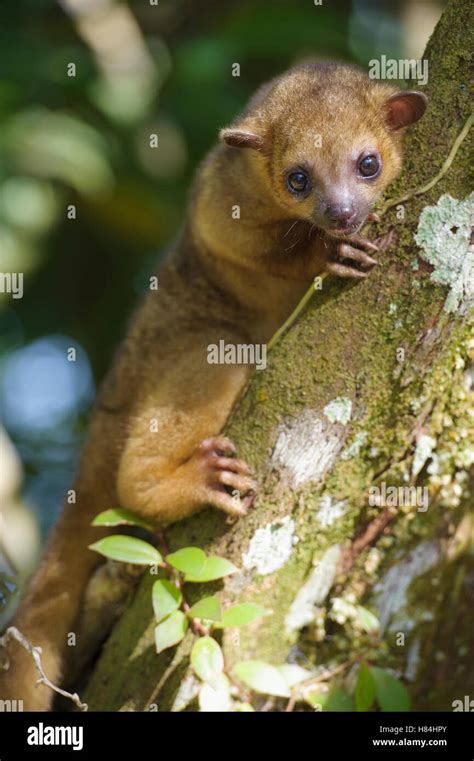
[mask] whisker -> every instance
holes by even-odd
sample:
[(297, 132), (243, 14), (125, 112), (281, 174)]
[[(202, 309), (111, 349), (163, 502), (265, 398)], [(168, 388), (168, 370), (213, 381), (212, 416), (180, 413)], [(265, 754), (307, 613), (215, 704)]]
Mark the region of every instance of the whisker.
[(284, 239), (291, 231), (299, 221), (300, 220), (295, 220), (295, 222), (294, 222), (283, 236)]
[(289, 246), (284, 248), (285, 253), (287, 251), (288, 251), (300, 243), (300, 239), (297, 239), (294, 243)]

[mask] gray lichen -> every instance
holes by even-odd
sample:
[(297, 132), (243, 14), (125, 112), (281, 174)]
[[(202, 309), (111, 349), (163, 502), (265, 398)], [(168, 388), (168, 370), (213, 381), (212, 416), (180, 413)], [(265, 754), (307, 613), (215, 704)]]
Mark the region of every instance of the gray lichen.
[(437, 564), (441, 556), (440, 547), (436, 541), (427, 541), (420, 544), (402, 560), (391, 567), (374, 589), (375, 595), (374, 604), (378, 612), (382, 631), (388, 627), (391, 631), (395, 629), (409, 631), (412, 627), (406, 608), (408, 600), (408, 592), (413, 581), (421, 576)]
[(414, 238), (422, 250), (421, 257), (434, 267), (430, 277), (433, 283), (446, 285), (450, 288), (445, 304), (445, 310), (450, 313), (465, 313), (474, 303), (474, 248), (471, 243), (471, 237), (474, 209), (474, 192), (463, 201), (457, 200), (448, 195), (443, 195), (435, 206), (427, 206), (422, 211)]
[(338, 502), (333, 502), (332, 497), (328, 495), (326, 495), (321, 498), (318, 512), (316, 514), (316, 518), (322, 527), (326, 527), (330, 526), (346, 513), (347, 509), (347, 500), (343, 500)]
[(319, 481), (334, 463), (343, 445), (344, 433), (339, 426), (332, 425), (326, 420), (321, 418), (319, 413), (314, 410), (306, 410), (297, 417), (284, 421), (278, 428), (276, 442), (271, 461), (271, 465), (282, 470), (285, 477), (293, 487), (298, 487), (310, 481)]
[(435, 460), (437, 459), (434, 451), (436, 446), (436, 439), (429, 435), (423, 434), (418, 439), (415, 450), (412, 466), (412, 474), (416, 476), (420, 473), (428, 459), (432, 458)]
[(345, 397), (338, 397), (326, 405), (324, 409), (324, 413), (329, 420), (333, 423), (340, 423), (345, 426), (350, 421), (352, 412), (352, 404), (351, 400)]
[(243, 556), (243, 564), (246, 569), (255, 569), (259, 575), (266, 575), (274, 572), (282, 567), (290, 558), (295, 544), (298, 540), (295, 534), (295, 525), (293, 520), (287, 516), (281, 520), (270, 523), (264, 527), (257, 530), (251, 540), (248, 550)]
[(319, 605), (325, 600), (335, 580), (341, 551), (339, 545), (334, 545), (327, 550), (312, 571), (304, 584), (299, 591), (291, 606), (285, 622), (287, 631), (291, 633), (299, 630), (313, 621)]
[(349, 446), (342, 452), (341, 457), (342, 460), (348, 460), (358, 456), (362, 447), (363, 447), (366, 442), (368, 438), (368, 431), (362, 431), (357, 433), (351, 445)]

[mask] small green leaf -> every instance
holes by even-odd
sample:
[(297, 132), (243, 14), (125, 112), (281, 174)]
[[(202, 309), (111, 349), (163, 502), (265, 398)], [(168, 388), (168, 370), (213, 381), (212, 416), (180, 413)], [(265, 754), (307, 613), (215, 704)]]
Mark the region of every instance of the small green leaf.
[(206, 636), (198, 639), (194, 645), (191, 654), (191, 663), (198, 677), (204, 682), (208, 684), (216, 690), (218, 686), (218, 678), (222, 675), (224, 667), (224, 659), (222, 651), (216, 640), (211, 637)]
[(187, 615), (191, 618), (196, 618), (214, 621), (221, 621), (221, 609), (219, 601), (215, 596), (211, 596), (202, 599), (192, 606)]
[(198, 575), (201, 571), (206, 561), (206, 556), (202, 549), (195, 547), (185, 547), (167, 556), (166, 561), (172, 566), (181, 572), (187, 575)]
[(218, 628), (242, 627), (264, 615), (266, 611), (258, 605), (251, 603), (242, 603), (231, 607), (225, 610), (222, 615), (222, 620)]
[(357, 606), (357, 618), (359, 622), (365, 631), (369, 633), (374, 632), (380, 630), (380, 623), (377, 617), (370, 611), (362, 606)]
[(199, 694), (199, 706), (201, 712), (232, 712), (232, 702), (230, 694), (230, 684), (228, 679), (225, 674), (221, 673), (216, 678), (216, 682), (214, 687), (207, 683), (202, 684)]
[(157, 549), (147, 542), (137, 538), (125, 535), (111, 535), (100, 540), (89, 546), (89, 549), (93, 550), (106, 557), (127, 563), (142, 565), (158, 565), (162, 563), (162, 558)]
[(252, 660), (247, 661), (242, 661), (236, 664), (233, 670), (234, 675), (241, 681), (252, 689), (260, 693), (283, 697), (290, 697), (290, 690), (284, 678), (278, 668), (262, 661)]
[(215, 556), (211, 556), (206, 558), (205, 562), (199, 572), (186, 572), (185, 581), (201, 583), (211, 581), (222, 578), (238, 571), (235, 565), (226, 559)]
[(105, 526), (128, 525), (134, 525), (142, 527), (153, 532), (154, 528), (152, 523), (143, 519), (139, 516), (128, 510), (120, 508), (106, 510), (100, 513), (95, 517), (92, 523), (93, 526)]
[(155, 617), (158, 623), (173, 612), (178, 609), (182, 601), (182, 595), (179, 589), (169, 581), (160, 579), (155, 582), (152, 589), (152, 600)]
[(406, 711), (410, 711), (410, 696), (404, 685), (387, 671), (372, 666), (370, 670), (375, 684), (375, 693), (380, 707), (384, 712)]
[(375, 700), (375, 683), (370, 669), (365, 662), (361, 662), (359, 667), (355, 690), (355, 701), (356, 711), (361, 712), (366, 712), (370, 710)]
[(308, 688), (302, 692), (302, 696), (303, 700), (307, 703), (313, 708), (317, 710), (323, 710), (324, 706), (327, 701), (328, 697), (328, 693), (316, 688)]
[(324, 705), (324, 711), (343, 712), (352, 712), (354, 709), (353, 701), (350, 695), (343, 689), (339, 687), (337, 687), (330, 690), (326, 701)]
[(352, 712), (354, 709), (352, 698), (345, 690), (339, 687), (333, 688), (328, 691), (324, 691), (319, 687), (310, 687), (302, 691), (302, 698), (312, 707), (316, 710), (336, 712)]
[(284, 664), (277, 667), (284, 679), (290, 689), (298, 684), (311, 678), (314, 674), (308, 670), (296, 664)]
[(182, 611), (175, 611), (167, 618), (155, 627), (155, 634), (156, 652), (160, 653), (166, 649), (178, 644), (183, 638), (188, 628), (188, 620)]

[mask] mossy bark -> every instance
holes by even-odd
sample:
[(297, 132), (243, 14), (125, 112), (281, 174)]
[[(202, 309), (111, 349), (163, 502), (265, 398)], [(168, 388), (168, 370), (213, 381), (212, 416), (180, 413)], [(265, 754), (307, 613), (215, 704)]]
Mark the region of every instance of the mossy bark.
[[(472, 691), (473, 665), (466, 659), (471, 627), (467, 612), (473, 605), (472, 523), (471, 518), (473, 481), (465, 446), (473, 439), (473, 419), (469, 409), (468, 367), (472, 367), (472, 323), (467, 315), (448, 315), (443, 309), (446, 291), (430, 282), (430, 268), (420, 260), (416, 270), (412, 263), (420, 252), (413, 239), (422, 209), (446, 193), (463, 200), (468, 191), (465, 171), (468, 141), (464, 142), (446, 176), (429, 192), (404, 203), (405, 219), (394, 208), (370, 232), (375, 238), (393, 228), (397, 238), (367, 281), (355, 285), (327, 278), (302, 317), (272, 350), (266, 372), (256, 374), (230, 421), (228, 433), (238, 446), (239, 454), (254, 466), (261, 488), (255, 510), (231, 527), (217, 511), (207, 510), (166, 532), (171, 549), (194, 545), (232, 560), (240, 569), (255, 531), (289, 515), (294, 522), (294, 543), (287, 558), (273, 558), (278, 570), (262, 575), (248, 568), (222, 582), (204, 586), (190, 585), (190, 601), (215, 591), (224, 604), (253, 600), (273, 612), (246, 628), (224, 634), (223, 645), (228, 668), (238, 659), (260, 658), (276, 664), (298, 656), (317, 665), (333, 666), (359, 653), (408, 677), (415, 708), (451, 709), (451, 701)], [(177, 710), (177, 693), (189, 673), (188, 658), (193, 635), (189, 634), (178, 648), (155, 655), (150, 589), (155, 577), (147, 575), (105, 645), (83, 696), (92, 710)], [(395, 197), (424, 184), (439, 170), (469, 114), (469, 0), (451, 0), (429, 43), (425, 56), (429, 61), (428, 112), (407, 137), (404, 171), (389, 196)], [(428, 487), (430, 496), (428, 511), (399, 507), (381, 534), (354, 556), (349, 571), (342, 561), (353, 542), (381, 514), (382, 508), (368, 505), (368, 489), (380, 483)], [(285, 623), (299, 589), (326, 552), (337, 545), (341, 554), (337, 577), (327, 580), (332, 589), (319, 603), (319, 634), (313, 621), (300, 632)], [(331, 615), (332, 596), (375, 608), (382, 605), (391, 613), (381, 640), (377, 646), (354, 626), (350, 616), (339, 624)], [(414, 451), (420, 435), (430, 435), (437, 443), (429, 463), (436, 461), (440, 472), (431, 475), (425, 466), (415, 478), (412, 473)], [(392, 611), (384, 587), (387, 571), (397, 563), (406, 581), (407, 597)], [(338, 396), (353, 402), (350, 423), (330, 423), (322, 410)], [(343, 504), (343, 515), (327, 526), (316, 517), (323, 495)], [(359, 453), (340, 456), (361, 432)], [(308, 445), (301, 464), (299, 447)], [(182, 688), (178, 702), (186, 703)]]

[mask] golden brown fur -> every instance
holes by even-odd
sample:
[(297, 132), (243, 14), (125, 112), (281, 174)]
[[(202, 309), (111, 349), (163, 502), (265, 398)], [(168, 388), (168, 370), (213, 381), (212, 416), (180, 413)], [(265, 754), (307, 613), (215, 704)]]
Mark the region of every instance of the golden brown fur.
[[(77, 497), (75, 505), (67, 505), (51, 537), (44, 557), (13, 622), (34, 645), (42, 646), (44, 669), (52, 681), (60, 683), (68, 633), (76, 629), (85, 587), (100, 558), (86, 547), (98, 538), (98, 530), (89, 528), (92, 518), (100, 511), (119, 504), (158, 522), (171, 523), (209, 503), (234, 515), (244, 515), (255, 487), (245, 463), (231, 457), (232, 444), (218, 437), (252, 370), (240, 365), (209, 365), (206, 347), (223, 339), (229, 344), (267, 342), (302, 297), (312, 278), (327, 267), (340, 274), (364, 277), (372, 265), (366, 252), (375, 248), (356, 234), (379, 194), (398, 173), (401, 163), (400, 128), (419, 118), (423, 109), (418, 95), (386, 105), (394, 89), (371, 81), (356, 68), (333, 64), (297, 68), (268, 84), (255, 95), (243, 115), (221, 134), (223, 142), (210, 153), (197, 175), (183, 231), (159, 276), (159, 292), (150, 291), (139, 308), (96, 405), (75, 486)], [(45, 686), (35, 687), (36, 676), (31, 658), (14, 643), (9, 649), (10, 667), (0, 678), (0, 698), (22, 699), (26, 710), (48, 710), (53, 695)], [(354, 202), (358, 227), (338, 235), (321, 223), (326, 205), (340, 194)], [(287, 167), (302, 164), (311, 172), (316, 190), (308, 199), (294, 199), (283, 183)], [(369, 183), (353, 177), (354, 157), (368, 148), (377, 148), (384, 164), (380, 176)], [(359, 263), (350, 270), (336, 258), (341, 255)], [(230, 497), (226, 486), (243, 494), (240, 500)], [(232, 218), (232, 209), (240, 206), (240, 219)], [(315, 148), (315, 135), (322, 143)]]

